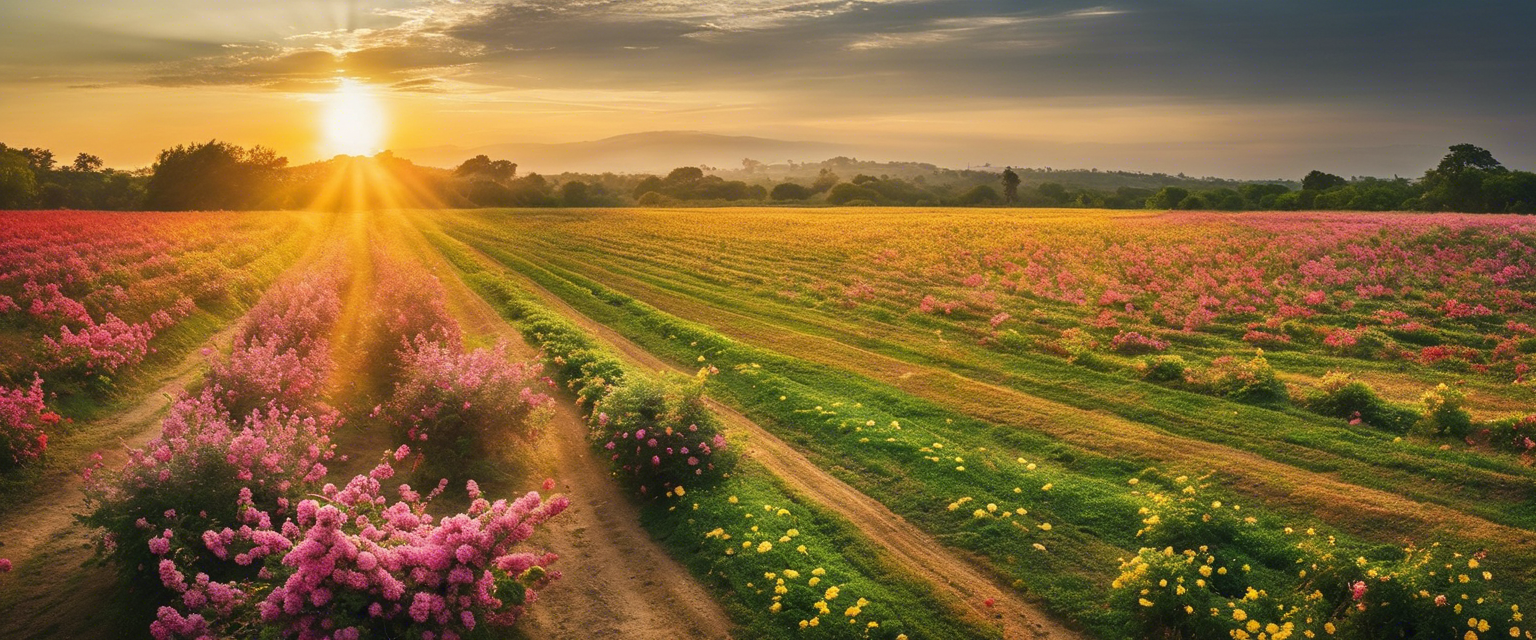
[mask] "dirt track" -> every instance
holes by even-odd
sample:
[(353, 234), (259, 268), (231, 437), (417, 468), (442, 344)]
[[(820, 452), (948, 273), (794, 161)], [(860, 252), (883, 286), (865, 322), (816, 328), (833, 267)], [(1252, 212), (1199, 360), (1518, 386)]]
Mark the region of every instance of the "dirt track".
[[(0, 638), (120, 638), (125, 634), (113, 626), (115, 613), (102, 606), (121, 600), (121, 587), (112, 568), (88, 564), (93, 556), (91, 533), (76, 524), (75, 516), (84, 506), (84, 480), (77, 472), (61, 472), (40, 483), (26, 502), (0, 516), (0, 557), (11, 558), (18, 571), (0, 579)], [(244, 320), (243, 316), (232, 321), (159, 377), (156, 389), (128, 409), (80, 427), (87, 431), (119, 435), (121, 446), (108, 447), (101, 451), (106, 468), (118, 468), (127, 460), (126, 449), (142, 446), (160, 435), (160, 421), (177, 396), (206, 371), (205, 348), (225, 349)], [(314, 260), (321, 243), (315, 242), (279, 279)]]
[[(733, 409), (711, 400), (710, 406), (724, 418), (728, 427), (749, 434), (750, 455), (798, 490), (848, 519), (909, 571), (949, 591), (973, 608), (977, 615), (1002, 626), (1006, 638), (1078, 638), (1082, 635), (1061, 625), (1033, 603), (1022, 598), (1012, 589), (1004, 588), (970, 562), (950, 552), (944, 546), (873, 499), (826, 472), (789, 445)], [(517, 281), (553, 309), (615, 348), (626, 360), (650, 370), (692, 372), (672, 366), (600, 323), (593, 321), (533, 281), (475, 251), (482, 265)], [(986, 608), (981, 601), (994, 598), (994, 607)]]
[[(587, 429), (571, 403), (562, 399), (557, 404), (547, 431), (527, 457), (538, 471), (519, 475), (555, 478), (558, 491), (572, 499), (570, 508), (546, 524), (534, 541), (562, 556), (555, 566), (564, 576), (545, 590), (519, 627), (528, 637), (541, 639), (614, 638), (656, 640), (679, 638), (729, 638), (732, 624), (723, 609), (689, 573), (654, 542), (640, 524), (638, 511), (610, 476), (603, 461), (593, 457), (587, 439)], [(531, 359), (538, 354), (486, 303), (464, 285), (455, 272), (415, 229), (399, 217), (389, 218), (389, 234), (441, 279), (447, 294), (449, 311), (457, 317), (467, 338), (477, 335), (505, 341), (516, 358)]]

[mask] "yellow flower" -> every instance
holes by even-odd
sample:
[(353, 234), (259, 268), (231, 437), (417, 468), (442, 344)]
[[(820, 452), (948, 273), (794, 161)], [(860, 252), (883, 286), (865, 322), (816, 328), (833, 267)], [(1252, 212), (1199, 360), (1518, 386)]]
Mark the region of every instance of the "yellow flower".
[(808, 586), (814, 587), (822, 580), (818, 577), (813, 577), (808, 580)]
[(728, 498), (728, 502), (731, 504), (737, 504), (739, 501), (737, 497), (733, 495)]
[(1145, 598), (1140, 598), (1138, 601), (1141, 606), (1146, 607), (1150, 607), (1155, 606), (1153, 602)]
[(1032, 547), (1038, 551), (1045, 552), (1047, 549), (1043, 544), (1037, 543), (1033, 543)]
[(686, 492), (683, 486), (679, 485), (674, 490), (675, 495), (680, 497), (685, 495)]
[(845, 616), (851, 618), (856, 617), (861, 614), (861, 608), (856, 606), (852, 606), (845, 609)]
[(1247, 615), (1245, 611), (1241, 609), (1234, 609), (1232, 613), (1233, 619), (1237, 621), (1243, 621), (1247, 619)]
[(1324, 626), (1324, 630), (1330, 635), (1335, 633), (1336, 629), (1335, 625), (1331, 622), (1327, 622)]
[(1131, 478), (1128, 480), (1128, 484), (1132, 486), (1139, 484), (1139, 478)]
[(800, 577), (800, 573), (798, 571), (791, 569), (785, 569), (783, 572), (784, 577), (788, 579), (797, 579)]
[(1049, 491), (1052, 489), (1053, 485), (1052, 483), (1047, 483), (1041, 487), (1042, 492), (1043, 491)]
[(824, 598), (827, 600), (833, 600), (837, 598), (840, 593), (840, 589), (836, 586), (832, 586), (827, 589), (824, 594)]
[(1041, 530), (1045, 531), (1049, 531), (1052, 529), (1052, 525), (1047, 522), (1046, 523), (1042, 523), (1038, 526)]
[(816, 576), (820, 576), (825, 575), (825, 570), (820, 567), (812, 570), (812, 575)]
[(758, 553), (765, 553), (771, 551), (772, 547), (771, 543), (767, 541), (763, 541), (758, 545), (757, 550)]
[(778, 602), (774, 602), (769, 609), (773, 613), (779, 613), (782, 609), (782, 603)]

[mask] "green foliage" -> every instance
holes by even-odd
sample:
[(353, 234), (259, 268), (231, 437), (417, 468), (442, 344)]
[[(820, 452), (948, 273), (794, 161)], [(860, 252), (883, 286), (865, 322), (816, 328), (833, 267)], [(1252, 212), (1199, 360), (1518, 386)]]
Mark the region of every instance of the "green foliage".
[(287, 159), (276, 155), (272, 150), (258, 146), (248, 149), (232, 144), (215, 140), (202, 144), (181, 145), (162, 151), (153, 166), (153, 173), (146, 186), (144, 205), (152, 210), (209, 210), (254, 209), (263, 205), (280, 180), (280, 170), (287, 165)]
[(770, 198), (775, 201), (798, 200), (804, 200), (810, 198), (813, 194), (811, 188), (796, 183), (786, 182), (774, 186), (770, 193)]
[(1146, 207), (1153, 209), (1171, 209), (1178, 208), (1180, 204), (1189, 196), (1189, 191), (1183, 188), (1170, 186), (1163, 188), (1147, 200)]
[(1254, 358), (1244, 361), (1230, 355), (1218, 357), (1204, 370), (1191, 370), (1186, 373), (1186, 381), (1193, 386), (1210, 394), (1251, 402), (1274, 402), (1283, 401), (1289, 396), (1284, 383), (1280, 382), (1262, 351), (1258, 350)]
[(1171, 382), (1183, 380), (1188, 369), (1188, 365), (1182, 357), (1175, 355), (1153, 355), (1139, 361), (1136, 368), (1143, 379), (1153, 382)]
[(1442, 383), (1424, 393), (1421, 398), (1424, 408), (1422, 416), (1416, 426), (1419, 431), (1434, 435), (1465, 438), (1471, 430), (1472, 424), (1471, 414), (1465, 409), (1466, 394), (1461, 390)]
[(1302, 178), (1302, 189), (1305, 190), (1319, 192), (1324, 192), (1345, 186), (1348, 182), (1342, 177), (1316, 170), (1315, 169)]
[(35, 173), (31, 167), (26, 156), (19, 151), (0, 145), (0, 209), (18, 209), (31, 206), (40, 193)]
[(1394, 406), (1379, 397), (1370, 385), (1343, 372), (1330, 372), (1322, 378), (1316, 386), (1306, 391), (1301, 403), (1310, 410), (1324, 415), (1350, 420), (1356, 420), (1394, 433), (1406, 433), (1418, 417), (1417, 413), (1408, 409)]

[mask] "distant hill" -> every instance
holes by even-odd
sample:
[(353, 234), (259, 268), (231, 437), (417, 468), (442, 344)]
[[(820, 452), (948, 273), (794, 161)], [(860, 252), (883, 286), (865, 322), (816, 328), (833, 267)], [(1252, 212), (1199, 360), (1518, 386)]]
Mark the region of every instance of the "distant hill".
[(664, 173), (675, 167), (705, 165), (722, 169), (740, 168), (743, 157), (768, 163), (799, 162), (817, 162), (849, 151), (836, 145), (818, 142), (790, 141), (747, 136), (731, 136), (692, 131), (658, 131), (620, 135), (593, 141), (565, 143), (503, 143), (470, 148), (447, 146), (398, 150), (397, 155), (425, 165), (452, 167), (466, 159), (481, 154), (518, 163), (520, 173), (554, 174), (564, 172), (591, 173)]

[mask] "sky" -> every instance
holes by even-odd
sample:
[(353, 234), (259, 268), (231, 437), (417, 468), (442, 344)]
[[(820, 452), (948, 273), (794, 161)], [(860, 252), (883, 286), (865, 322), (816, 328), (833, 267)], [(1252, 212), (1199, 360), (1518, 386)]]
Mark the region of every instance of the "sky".
[(1119, 169), (1245, 178), (1295, 178), (1314, 167), (1343, 175), (1419, 176), (1453, 144), (1472, 141), (1514, 168), (1536, 167), (1536, 2), (1407, 0), (1100, 0), (1094, 2), (1003, 0), (47, 0), (0, 0), (0, 143), (51, 148), (63, 158), (85, 150), (121, 167), (148, 165), (162, 147), (214, 138), (271, 147), (298, 163), (371, 148), (476, 147), (509, 142), (574, 142), (643, 131), (682, 130), (837, 143), (863, 158), (1039, 167)]

